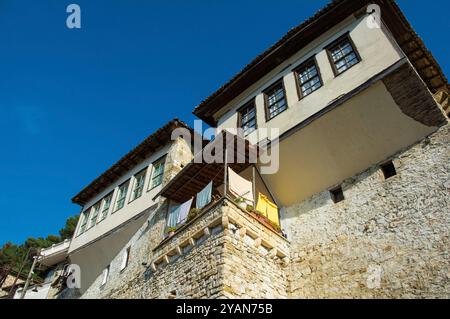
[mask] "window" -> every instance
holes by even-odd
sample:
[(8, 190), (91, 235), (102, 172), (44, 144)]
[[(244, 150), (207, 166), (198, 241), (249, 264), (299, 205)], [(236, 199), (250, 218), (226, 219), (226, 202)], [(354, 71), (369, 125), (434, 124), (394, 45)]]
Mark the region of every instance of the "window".
[(296, 77), (298, 85), (298, 90), (301, 99), (309, 95), (321, 87), (322, 87), (322, 82), (318, 68), (315, 59), (311, 59), (305, 63), (295, 70)]
[(99, 216), (101, 202), (96, 203), (91, 209), (91, 217), (90, 228), (94, 226), (95, 226), (97, 220), (98, 214)]
[(103, 270), (102, 275), (102, 282), (101, 284), (102, 286), (106, 284), (108, 280), (110, 267), (109, 265)]
[(132, 199), (133, 200), (137, 199), (137, 198), (141, 197), (143, 192), (145, 179), (146, 173), (146, 169), (142, 171), (134, 176), (135, 179), (133, 192)]
[(397, 175), (397, 173), (394, 165), (392, 161), (390, 161), (386, 163), (381, 165), (381, 169), (383, 173), (385, 179), (388, 179), (392, 177)]
[(265, 97), (266, 119), (267, 121), (273, 118), (287, 109), (287, 105), (285, 91), (284, 86), (282, 80), (281, 80), (269, 88), (264, 92)]
[(242, 129), (244, 134), (244, 137), (248, 136), (249, 134), (256, 130), (257, 126), (256, 121), (256, 109), (254, 100), (253, 100), (238, 111), (238, 127)]
[(103, 199), (103, 205), (101, 214), (100, 221), (104, 220), (107, 216), (111, 205), (112, 199), (112, 193), (108, 195)]
[(361, 60), (359, 55), (355, 48), (355, 47), (348, 35), (340, 39), (333, 43), (326, 49), (335, 74), (336, 76), (341, 74), (355, 65)]
[(124, 207), (126, 199), (129, 183), (129, 181), (126, 182), (120, 186), (119, 187), (117, 199), (115, 209), (115, 211), (119, 210)]
[(334, 203), (338, 203), (344, 200), (345, 199), (342, 188), (343, 187), (339, 186), (331, 190), (330, 193), (332, 199)]
[(153, 169), (152, 176), (150, 184), (150, 189), (152, 189), (162, 184), (164, 171), (165, 157), (162, 158), (153, 163)]
[(121, 271), (125, 269), (127, 267), (129, 260), (130, 251), (131, 247), (128, 247), (124, 253), (123, 257), (122, 258)]
[(87, 224), (89, 220), (90, 211), (89, 209), (82, 213), (82, 218), (79, 231), (79, 235), (80, 235), (86, 231)]

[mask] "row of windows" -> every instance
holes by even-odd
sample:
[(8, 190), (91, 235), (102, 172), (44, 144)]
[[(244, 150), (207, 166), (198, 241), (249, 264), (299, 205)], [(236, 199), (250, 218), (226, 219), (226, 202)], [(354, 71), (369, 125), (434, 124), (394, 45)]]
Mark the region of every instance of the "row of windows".
[[(346, 71), (359, 62), (361, 59), (353, 43), (348, 35), (346, 35), (325, 48), (336, 77)], [(313, 57), (295, 69), (294, 70), (299, 97), (301, 99), (311, 94), (323, 86), (319, 68), (314, 57)], [(269, 121), (287, 109), (287, 104), (286, 93), (282, 79), (281, 79), (263, 92), (265, 99), (265, 109), (266, 121)], [(257, 122), (255, 101), (254, 99), (242, 107), (238, 112), (238, 127), (242, 129), (245, 137), (257, 129)]]
[[(81, 217), (82, 218), (78, 233), (80, 235), (97, 224), (102, 221), (107, 217), (112, 205), (113, 195), (114, 191), (110, 193), (101, 200), (88, 209), (84, 211)], [(151, 176), (150, 182), (148, 187), (148, 191), (162, 184), (164, 169), (165, 157), (163, 157), (153, 163), (153, 170)], [(133, 188), (130, 200), (130, 203), (142, 196), (146, 177), (148, 169), (148, 167), (133, 176)], [(114, 206), (113, 213), (121, 209), (125, 206), (128, 192), (131, 181), (131, 178), (118, 187), (116, 200)]]

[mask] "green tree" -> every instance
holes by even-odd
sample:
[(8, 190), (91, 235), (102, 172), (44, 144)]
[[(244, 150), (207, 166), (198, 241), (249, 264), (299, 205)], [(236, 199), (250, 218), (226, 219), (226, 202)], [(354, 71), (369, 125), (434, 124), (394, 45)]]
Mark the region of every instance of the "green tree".
[[(59, 236), (55, 235), (49, 235), (45, 238), (41, 237), (35, 238), (30, 236), (23, 244), (19, 245), (9, 242), (5, 243), (0, 249), (0, 268), (9, 269), (18, 272), (24, 262), (24, 266), (22, 272), (24, 274), (28, 273), (31, 267), (33, 260), (33, 258), (37, 253), (39, 249), (47, 248), (66, 239), (71, 239), (74, 233), (78, 220), (79, 216), (73, 216), (66, 219), (65, 227), (59, 230)], [(45, 275), (47, 269), (44, 268), (36, 270), (34, 278), (42, 279)]]
[(71, 239), (74, 233), (78, 222), (79, 216), (80, 215), (78, 215), (70, 217), (66, 220), (65, 227), (59, 231), (59, 234), (62, 240), (69, 239)]

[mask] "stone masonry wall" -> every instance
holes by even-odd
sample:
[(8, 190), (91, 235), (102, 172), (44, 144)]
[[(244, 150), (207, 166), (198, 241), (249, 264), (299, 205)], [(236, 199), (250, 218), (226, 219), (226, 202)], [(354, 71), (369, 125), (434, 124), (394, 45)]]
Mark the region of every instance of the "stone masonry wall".
[[(191, 222), (184, 229), (179, 231), (176, 235), (154, 249), (149, 256), (149, 263), (156, 263), (156, 270), (149, 267), (145, 273), (141, 276), (139, 285), (135, 288), (144, 298), (218, 298), (222, 296), (221, 279), (223, 232), (220, 224), (215, 224), (208, 237), (203, 233), (203, 229), (208, 227), (214, 220), (220, 219), (221, 213), (221, 206), (216, 206), (207, 213)], [(160, 257), (171, 251), (176, 247), (180, 247), (182, 255), (173, 255), (168, 257), (169, 264)], [(195, 241), (194, 246), (185, 244), (190, 237)], [(161, 260), (158, 264), (157, 259)]]
[(173, 143), (166, 157), (164, 169), (163, 186), (165, 186), (180, 170), (192, 160), (193, 156), (191, 147), (182, 137), (178, 137)]
[(357, 176), (342, 183), (345, 200), (337, 204), (333, 204), (327, 191), (320, 193), (301, 203), (288, 208), (284, 211), (283, 226), (288, 232), (291, 243), (290, 288), (289, 297), (298, 298), (450, 298), (450, 292), (450, 149), (449, 126), (447, 125), (420, 143), (399, 153), (393, 159), (398, 175), (386, 180), (377, 165)]
[(228, 298), (255, 298), (259, 299), (264, 298), (287, 298), (288, 274), (286, 267), (283, 265), (281, 260), (268, 257), (269, 251), (263, 247), (255, 247), (255, 241), (248, 236), (241, 237), (238, 231), (230, 231), (224, 242), (223, 266), (224, 296)]
[[(82, 297), (84, 298), (245, 298), (287, 298), (287, 268), (282, 258), (287, 256), (287, 241), (252, 219), (247, 214), (229, 201), (221, 202), (193, 221), (173, 237), (161, 243), (164, 226), (162, 209), (157, 210), (151, 220), (150, 226), (143, 227), (130, 242), (131, 246), (131, 254), (129, 266), (120, 273), (121, 253), (111, 263), (109, 281), (101, 287), (101, 275)], [(160, 236), (151, 237), (145, 229), (156, 229)], [(178, 254), (172, 253), (177, 247), (181, 247)], [(147, 267), (141, 266), (144, 259), (147, 263)], [(248, 230), (247, 235), (242, 229)], [(260, 244), (256, 246), (259, 237)], [(192, 240), (194, 245), (188, 244)], [(275, 245), (280, 250), (274, 249)], [(270, 245), (269, 249), (264, 247)]]

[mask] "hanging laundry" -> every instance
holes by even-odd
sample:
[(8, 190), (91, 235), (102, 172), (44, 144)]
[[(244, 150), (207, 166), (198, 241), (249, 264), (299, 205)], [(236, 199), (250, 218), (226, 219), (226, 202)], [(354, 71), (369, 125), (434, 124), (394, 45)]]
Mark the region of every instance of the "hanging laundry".
[(255, 210), (267, 218), (272, 222), (278, 226), (280, 226), (279, 219), (278, 211), (278, 207), (273, 203), (264, 195), (260, 193), (258, 193), (258, 202)]
[(170, 209), (168, 218), (167, 225), (168, 228), (175, 227), (177, 226), (179, 217), (180, 209), (181, 206), (179, 205), (175, 205), (177, 206), (171, 206)]
[(179, 206), (179, 212), (178, 217), (177, 224), (184, 223), (187, 219), (187, 217), (191, 208), (193, 200), (193, 198), (192, 198)]
[(213, 182), (211, 181), (204, 189), (197, 194), (196, 199), (196, 207), (199, 209), (201, 209), (207, 205), (211, 202)]
[(228, 168), (228, 173), (229, 189), (232, 194), (237, 197), (240, 197), (244, 199), (248, 205), (254, 205), (253, 188), (252, 182), (245, 179), (236, 173), (230, 168)]

